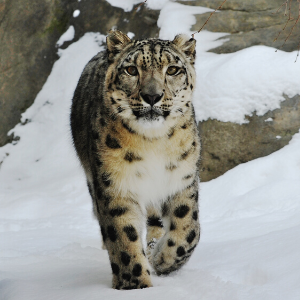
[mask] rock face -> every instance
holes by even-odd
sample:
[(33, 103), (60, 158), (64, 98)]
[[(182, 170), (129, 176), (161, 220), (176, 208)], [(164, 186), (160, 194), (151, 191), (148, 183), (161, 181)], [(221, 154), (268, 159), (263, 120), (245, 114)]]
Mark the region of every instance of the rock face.
[(270, 111), (262, 116), (255, 115), (248, 117), (249, 123), (241, 125), (229, 122), (222, 122), (210, 119), (199, 123), (199, 127), (202, 143), (202, 151), (201, 172), (200, 177), (202, 181), (207, 181), (215, 178), (241, 163), (244, 163), (257, 158), (268, 155), (288, 144), (294, 134), (298, 132), (300, 127), (300, 95), (290, 98), (284, 96), (286, 100), (281, 103), (281, 108)]
[[(87, 32), (91, 31), (105, 33), (114, 26), (125, 32), (134, 32), (137, 38), (157, 36), (159, 30), (156, 24), (160, 12), (147, 10), (143, 5), (139, 11), (125, 12), (119, 8), (113, 7), (104, 0), (61, 0), (1, 0), (0, 5), (0, 107), (0, 147), (14, 138), (7, 136), (7, 132), (20, 121), (20, 116), (33, 102), (37, 94), (41, 89), (51, 71), (54, 62), (58, 59), (56, 43), (59, 38), (71, 24), (75, 29), (75, 37), (73, 41), (64, 43), (63, 49), (71, 43), (77, 40)], [(76, 18), (72, 17), (75, 9), (80, 9), (80, 15)]]
[(72, 42), (77, 40), (87, 32), (100, 32), (105, 35), (111, 28), (117, 28), (125, 33), (131, 32), (135, 34), (134, 38), (139, 39), (151, 37), (158, 37), (159, 29), (157, 26), (157, 20), (159, 15), (159, 11), (149, 10), (143, 4), (138, 11), (135, 9), (138, 5), (130, 12), (124, 12), (123, 9), (111, 6), (108, 2), (96, 0), (83, 0), (75, 4), (74, 9), (80, 9), (80, 15), (76, 18), (72, 18), (69, 25), (73, 25), (75, 29), (75, 38)]
[(8, 141), (7, 132), (20, 121), (20, 114), (32, 104), (37, 94), (46, 80), (52, 68), (54, 61), (58, 58), (56, 54), (55, 44), (60, 35), (66, 30), (68, 21), (71, 16), (69, 6), (72, 1), (60, 1), (48, 0), (44, 1), (34, 0), (5, 0), (0, 3), (0, 68), (0, 147)]
[[(298, 49), (300, 40), (300, 26), (295, 26), (293, 32), (284, 45), (284, 41), (288, 34), (291, 30), (298, 16), (299, 10), (299, 3), (292, 1), (291, 11), (295, 21), (290, 21), (284, 31), (280, 35), (277, 41), (274, 40), (285, 25), (287, 21), (287, 16), (284, 16), (285, 6), (277, 13), (276, 12), (282, 5), (284, 1), (280, 0), (227, 0), (220, 11), (214, 14), (204, 28), (209, 31), (231, 33), (231, 35), (222, 38), (228, 40), (221, 46), (209, 51), (219, 53), (230, 53), (255, 45), (264, 45), (274, 47), (286, 51), (293, 51)], [(216, 0), (196, 0), (194, 1), (178, 1), (181, 3), (196, 6), (203, 6), (215, 9), (224, 1)], [(196, 31), (200, 29), (210, 15), (210, 13), (204, 13), (206, 14), (196, 15), (197, 22), (192, 26), (192, 30)]]

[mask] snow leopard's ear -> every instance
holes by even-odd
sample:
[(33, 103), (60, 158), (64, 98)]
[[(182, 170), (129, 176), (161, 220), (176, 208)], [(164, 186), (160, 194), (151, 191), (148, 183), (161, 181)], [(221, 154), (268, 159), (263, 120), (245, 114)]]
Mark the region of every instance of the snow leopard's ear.
[(190, 62), (194, 61), (196, 53), (196, 41), (194, 38), (190, 38), (190, 37), (184, 34), (178, 34), (180, 35), (176, 35), (173, 41), (171, 42), (175, 45), (192, 61)]
[(110, 30), (108, 35), (106, 39), (107, 47), (109, 54), (109, 58), (113, 59), (113, 56), (122, 51), (122, 50), (127, 44), (131, 42), (130, 38), (119, 30)]

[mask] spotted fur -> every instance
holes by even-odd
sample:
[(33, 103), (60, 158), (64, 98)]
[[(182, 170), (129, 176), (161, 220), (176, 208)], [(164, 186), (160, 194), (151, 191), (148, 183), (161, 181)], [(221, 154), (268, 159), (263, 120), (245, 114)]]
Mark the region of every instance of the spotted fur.
[[(133, 41), (118, 30), (110, 32), (107, 38), (107, 49), (97, 54), (85, 67), (74, 94), (71, 115), (71, 126), (74, 144), (87, 178), (89, 191), (93, 200), (94, 213), (99, 221), (103, 242), (108, 250), (113, 276), (113, 289), (133, 289), (151, 287), (150, 264), (158, 275), (167, 274), (180, 268), (189, 259), (199, 240), (200, 230), (198, 215), (198, 165), (200, 150), (200, 143), (192, 103), (192, 94), (195, 84), (195, 72), (193, 67), (195, 56), (195, 40), (182, 35), (177, 35), (173, 41), (154, 39)], [(147, 225), (147, 248), (143, 250), (142, 231)]]

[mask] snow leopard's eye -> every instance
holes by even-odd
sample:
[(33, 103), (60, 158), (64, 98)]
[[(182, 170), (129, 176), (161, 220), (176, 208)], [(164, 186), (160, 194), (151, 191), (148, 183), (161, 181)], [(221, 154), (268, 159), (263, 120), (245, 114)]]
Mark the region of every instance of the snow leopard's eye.
[(127, 73), (132, 76), (136, 76), (138, 73), (138, 72), (137, 68), (133, 66), (130, 66), (126, 68)]
[(167, 74), (173, 76), (171, 75), (176, 75), (177, 71), (178, 73), (179, 68), (175, 66), (170, 66), (169, 68), (168, 66), (167, 73)]

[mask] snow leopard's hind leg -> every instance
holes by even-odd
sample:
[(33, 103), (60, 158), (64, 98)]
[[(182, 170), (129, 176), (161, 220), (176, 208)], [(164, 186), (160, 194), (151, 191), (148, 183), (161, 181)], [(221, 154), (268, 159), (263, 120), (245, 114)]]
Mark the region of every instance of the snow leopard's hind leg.
[(198, 182), (196, 178), (193, 183), (186, 188), (181, 192), (176, 194), (170, 201), (166, 202), (166, 206), (163, 210), (163, 219), (168, 218), (168, 226), (165, 227), (166, 232), (156, 245), (153, 252), (153, 262), (152, 264), (155, 270), (158, 275), (167, 274), (180, 268), (187, 262), (198, 243), (200, 238), (200, 227), (198, 217)]

